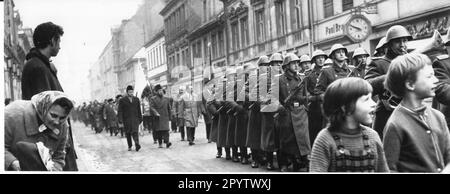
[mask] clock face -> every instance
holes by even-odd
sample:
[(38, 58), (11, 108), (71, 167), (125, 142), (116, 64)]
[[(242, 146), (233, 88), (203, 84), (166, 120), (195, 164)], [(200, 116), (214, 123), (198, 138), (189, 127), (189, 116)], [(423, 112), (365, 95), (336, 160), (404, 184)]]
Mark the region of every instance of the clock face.
[(367, 21), (366, 19), (359, 17), (355, 17), (348, 22), (347, 29), (348, 35), (356, 41), (362, 41), (366, 39), (370, 32), (370, 25)]

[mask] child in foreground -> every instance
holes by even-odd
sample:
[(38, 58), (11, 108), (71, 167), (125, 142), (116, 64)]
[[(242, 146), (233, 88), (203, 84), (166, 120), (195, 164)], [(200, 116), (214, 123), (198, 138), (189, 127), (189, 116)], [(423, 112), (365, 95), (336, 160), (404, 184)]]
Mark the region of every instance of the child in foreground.
[(393, 112), (386, 125), (384, 132), (384, 147), (388, 164), (390, 170), (396, 172), (435, 172), (435, 173), (448, 171), (448, 165), (450, 161), (450, 140), (449, 131), (443, 114), (437, 110), (425, 105), (423, 100), (435, 96), (435, 91), (438, 81), (434, 74), (430, 59), (426, 56), (421, 54), (408, 54), (398, 57), (392, 61), (388, 71), (385, 83), (385, 87), (394, 95), (403, 99)]
[(329, 120), (327, 127), (320, 132), (313, 145), (311, 156), (310, 167), (310, 172), (389, 172), (380, 138), (377, 132), (363, 125), (370, 125), (373, 121), (373, 116), (376, 104), (372, 99), (372, 87), (368, 82), (360, 78), (342, 78), (332, 83), (326, 90), (324, 97), (323, 110), (324, 114)]

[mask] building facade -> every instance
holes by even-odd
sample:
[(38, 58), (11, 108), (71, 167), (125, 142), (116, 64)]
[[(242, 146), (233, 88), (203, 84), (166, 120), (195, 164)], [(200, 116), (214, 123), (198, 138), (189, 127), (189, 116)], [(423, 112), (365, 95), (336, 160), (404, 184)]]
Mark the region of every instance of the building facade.
[(223, 0), (226, 18), (226, 27), (227, 37), (229, 44), (227, 50), (227, 57), (228, 65), (235, 66), (239, 66), (248, 62), (255, 62), (262, 55), (270, 55), (276, 52), (280, 53), (293, 52), (299, 54), (306, 54), (310, 52), (309, 45), (310, 35), (308, 11), (309, 5), (307, 0)]
[(187, 35), (196, 29), (201, 23), (201, 11), (202, 1), (198, 0), (169, 0), (167, 4), (159, 13), (164, 19), (164, 28), (166, 47), (166, 51), (169, 75), (169, 82), (168, 86), (171, 94), (180, 87), (183, 87), (188, 84), (192, 84), (193, 80), (193, 69), (190, 50)]
[(28, 28), (23, 28), (21, 18), (19, 12), (16, 10), (14, 10), (15, 5), (13, 0), (7, 0), (3, 2), (4, 6), (4, 76), (4, 93), (5, 99), (17, 100), (21, 99), (22, 95), (21, 90), (21, 77), (26, 55), (33, 46), (32, 37), (32, 30)]
[[(370, 1), (358, 0), (318, 0), (313, 2), (314, 34), (313, 40), (314, 44), (314, 48), (322, 49), (326, 51), (330, 49), (333, 44), (340, 43), (347, 47), (350, 52), (358, 47), (362, 47), (373, 53), (378, 42), (386, 33), (389, 28), (394, 25), (401, 25), (406, 27), (413, 36), (414, 40), (408, 43), (409, 49), (414, 49), (426, 42), (427, 38), (431, 37), (434, 30), (438, 30), (441, 34), (445, 34), (450, 24), (447, 19), (450, 17), (450, 2), (443, 0), (426, 1), (420, 0), (374, 0)], [(361, 40), (354, 40), (351, 33), (352, 29), (351, 24), (354, 18), (360, 18), (367, 21), (360, 22), (363, 26), (366, 22), (369, 26), (367, 35)]]
[(114, 71), (113, 66), (113, 62), (114, 58), (113, 53), (112, 41), (110, 41), (105, 47), (98, 59), (92, 66), (90, 71), (89, 78), (91, 85), (91, 98), (94, 99), (101, 100), (105, 99), (114, 98), (115, 95), (120, 94), (118, 90), (117, 83), (117, 77)]
[(214, 75), (218, 76), (224, 71), (227, 63), (226, 58), (226, 47), (227, 43), (226, 39), (225, 22), (223, 3), (219, 0), (202, 0), (201, 25), (185, 37), (188, 39), (191, 53), (191, 62), (194, 68), (193, 73), (194, 91), (195, 89), (198, 94), (202, 88), (202, 83), (204, 77), (210, 79)]
[(157, 33), (153, 39), (148, 42), (145, 46), (146, 60), (146, 65), (144, 71), (147, 80), (149, 84), (154, 86), (158, 84), (166, 88), (168, 84), (167, 80), (169, 74), (168, 72), (166, 56), (166, 47), (165, 42), (164, 31), (163, 29), (158, 33)]

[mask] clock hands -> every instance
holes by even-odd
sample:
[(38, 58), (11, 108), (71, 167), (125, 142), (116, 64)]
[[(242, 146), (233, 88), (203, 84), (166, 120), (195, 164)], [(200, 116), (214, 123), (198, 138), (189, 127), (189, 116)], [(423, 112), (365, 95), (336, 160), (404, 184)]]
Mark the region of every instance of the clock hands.
[(358, 31), (362, 31), (362, 29), (361, 28), (356, 26), (352, 24), (349, 26), (353, 26), (352, 27), (357, 29)]

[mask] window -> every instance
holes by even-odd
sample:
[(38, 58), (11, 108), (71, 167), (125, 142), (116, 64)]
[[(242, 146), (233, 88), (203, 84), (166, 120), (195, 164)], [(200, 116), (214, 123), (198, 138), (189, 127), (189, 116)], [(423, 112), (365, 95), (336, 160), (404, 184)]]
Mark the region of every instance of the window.
[(260, 9), (255, 11), (256, 25), (256, 34), (257, 42), (261, 43), (261, 42), (265, 41), (265, 18), (264, 9)]
[(302, 27), (302, 23), (301, 0), (290, 0), (291, 6), (291, 16), (292, 30), (295, 31), (300, 30)]
[(285, 1), (283, 0), (279, 0), (281, 1), (276, 2), (275, 7), (276, 5), (276, 12), (277, 30), (277, 34), (278, 36), (282, 36), (286, 34), (286, 22)]
[(242, 49), (250, 44), (249, 37), (248, 22), (248, 18), (247, 16), (241, 19), (240, 18), (241, 32), (241, 41)]
[(210, 53), (211, 54), (208, 47), (208, 40), (206, 36), (203, 40), (204, 46), (204, 52), (205, 58), (208, 57), (210, 57)]
[(239, 48), (239, 36), (238, 23), (237, 21), (231, 24), (231, 26), (232, 43), (233, 43), (232, 45), (233, 51), (237, 51)]
[(324, 0), (324, 16), (325, 18), (333, 16), (333, 0)]
[(212, 53), (212, 57), (213, 59), (217, 58), (217, 45), (218, 47), (217, 42), (216, 35), (215, 33), (211, 35), (211, 39)]
[(224, 51), (225, 49), (225, 44), (223, 31), (219, 31), (218, 33), (219, 51), (219, 57), (221, 57), (225, 55)]
[(353, 0), (343, 0), (342, 5), (343, 3), (343, 11), (345, 11), (349, 10), (353, 8)]
[(185, 7), (183, 4), (181, 7), (181, 14), (180, 12), (181, 16), (181, 21), (183, 25), (185, 22), (186, 17), (185, 16), (186, 12), (185, 14)]

